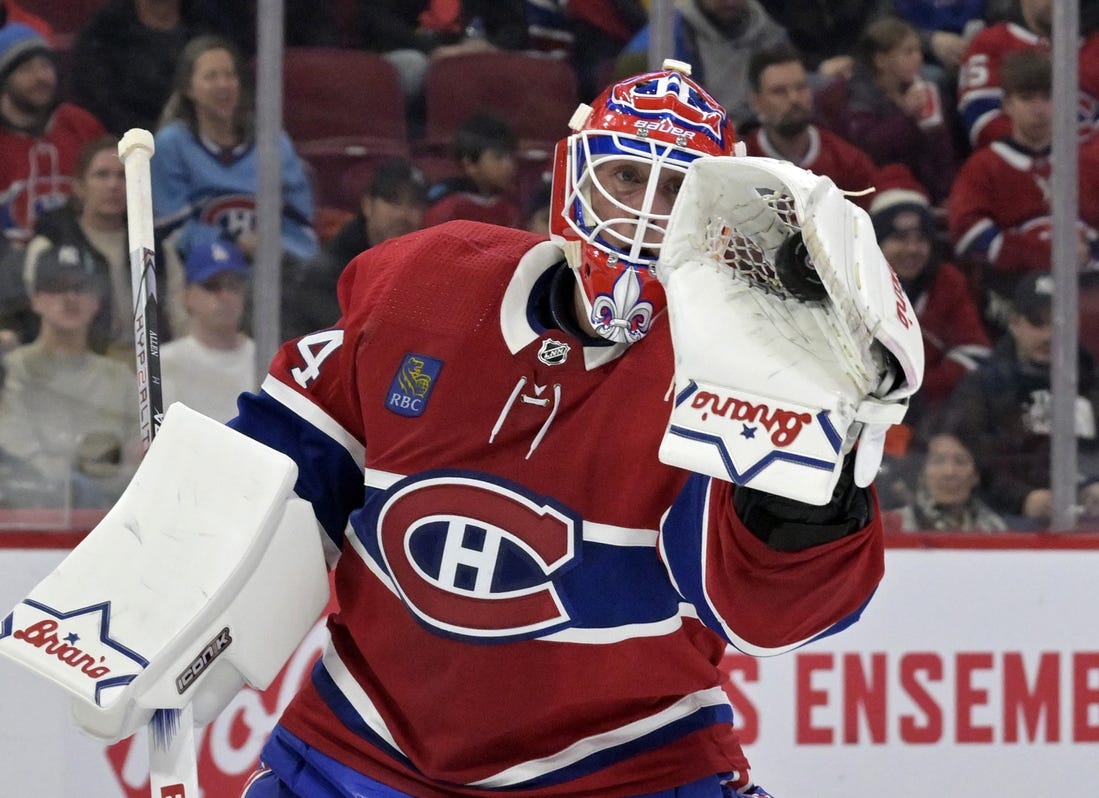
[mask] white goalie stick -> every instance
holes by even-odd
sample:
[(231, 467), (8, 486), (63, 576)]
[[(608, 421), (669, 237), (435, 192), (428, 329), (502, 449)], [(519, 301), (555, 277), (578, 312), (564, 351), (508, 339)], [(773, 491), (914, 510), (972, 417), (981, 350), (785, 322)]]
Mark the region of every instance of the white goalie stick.
[(740, 156), (699, 159), (691, 164), (668, 223), (656, 272), (667, 292), (675, 362), (676, 399), (659, 455), (664, 462), (811, 504), (828, 503), (846, 456), (858, 440), (854, 479), (861, 487), (870, 483), (880, 463), (886, 429), (902, 420), (909, 397), (922, 383), (923, 347), (915, 312), (880, 251), (868, 215), (845, 198), (832, 181), (775, 159)]
[[(125, 170), (129, 245), (134, 308), (134, 326), (139, 416), (143, 447), (148, 450), (163, 419), (163, 412), (159, 343), (159, 298), (155, 273), (155, 247), (151, 189), (150, 161), (155, 151), (154, 138), (148, 130), (133, 128), (124, 134), (118, 145), (118, 153)], [(197, 765), (193, 727), (193, 709), (188, 705), (178, 710), (157, 710), (149, 724), (150, 787), (153, 798), (198, 798)]]

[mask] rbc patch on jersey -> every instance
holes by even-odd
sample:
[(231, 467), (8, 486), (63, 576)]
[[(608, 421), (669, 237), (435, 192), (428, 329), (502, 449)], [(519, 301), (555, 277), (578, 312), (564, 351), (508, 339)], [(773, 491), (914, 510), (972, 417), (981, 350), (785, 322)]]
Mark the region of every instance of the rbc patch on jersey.
[(434, 387), (443, 364), (440, 360), (419, 354), (407, 354), (398, 369), (389, 388), (385, 402), (386, 407), (393, 412), (406, 417), (418, 417), (424, 413), (430, 395)]

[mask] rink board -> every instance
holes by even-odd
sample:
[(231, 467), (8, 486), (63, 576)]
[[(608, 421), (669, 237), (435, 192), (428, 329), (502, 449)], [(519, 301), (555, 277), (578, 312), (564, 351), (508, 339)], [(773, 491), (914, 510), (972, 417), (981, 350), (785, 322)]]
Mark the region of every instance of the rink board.
[[(729, 690), (755, 776), (779, 798), (844, 798), (879, 795), (905, 798), (957, 791), (983, 798), (1031, 798), (1036, 794), (1076, 798), (1095, 795), (1099, 768), (1099, 534), (1069, 536), (893, 537), (887, 552), (887, 576), (860, 623), (838, 635), (777, 659), (755, 660), (732, 653), (728, 658)], [(4, 796), (94, 795), (100, 798), (145, 798), (145, 741), (139, 738), (108, 748), (84, 738), (69, 722), (67, 699), (49, 684), (5, 661), (0, 662), (0, 757)], [(252, 770), (265, 736), (320, 651), (325, 635), (319, 623), (274, 685), (263, 696), (245, 689), (219, 719), (199, 733), (200, 771), (206, 796), (231, 796)], [(71, 541), (60, 535), (0, 532), (0, 605), (6, 611), (62, 559)]]

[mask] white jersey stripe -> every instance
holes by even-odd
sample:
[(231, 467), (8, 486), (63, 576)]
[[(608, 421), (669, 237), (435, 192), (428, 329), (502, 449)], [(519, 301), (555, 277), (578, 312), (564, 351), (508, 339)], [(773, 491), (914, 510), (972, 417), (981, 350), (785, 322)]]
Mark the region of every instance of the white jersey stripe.
[(614, 644), (642, 637), (657, 637), (677, 632), (683, 625), (683, 618), (698, 618), (697, 612), (693, 606), (685, 602), (679, 604), (677, 615), (651, 623), (641, 624), (633, 624), (603, 628), (569, 628), (546, 636), (542, 639), (551, 642), (581, 644), (605, 645)]
[(333, 645), (329, 643), (323, 658), (324, 667), (336, 686), (369, 728), (383, 740), (403, 755), (403, 751), (397, 744), (373, 702), (353, 677), (337, 654)]
[(728, 699), (721, 687), (712, 687), (686, 696), (660, 712), (608, 732), (581, 739), (562, 750), (547, 757), (518, 764), (492, 776), (473, 783), (468, 786), (487, 788), (503, 788), (523, 783), (567, 767), (602, 751), (629, 743), (684, 718), (706, 707), (728, 705)]

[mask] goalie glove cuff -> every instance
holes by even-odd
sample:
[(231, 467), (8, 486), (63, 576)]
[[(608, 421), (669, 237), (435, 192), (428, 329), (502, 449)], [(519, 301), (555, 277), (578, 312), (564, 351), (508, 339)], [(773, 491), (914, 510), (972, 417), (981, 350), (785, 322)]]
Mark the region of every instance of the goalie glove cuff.
[(871, 518), (872, 503), (869, 489), (856, 486), (854, 478), (854, 456), (847, 455), (831, 501), (824, 505), (813, 505), (746, 487), (734, 487), (733, 506), (739, 517), (749, 531), (774, 550), (784, 552), (795, 552), (840, 539), (865, 527)]

